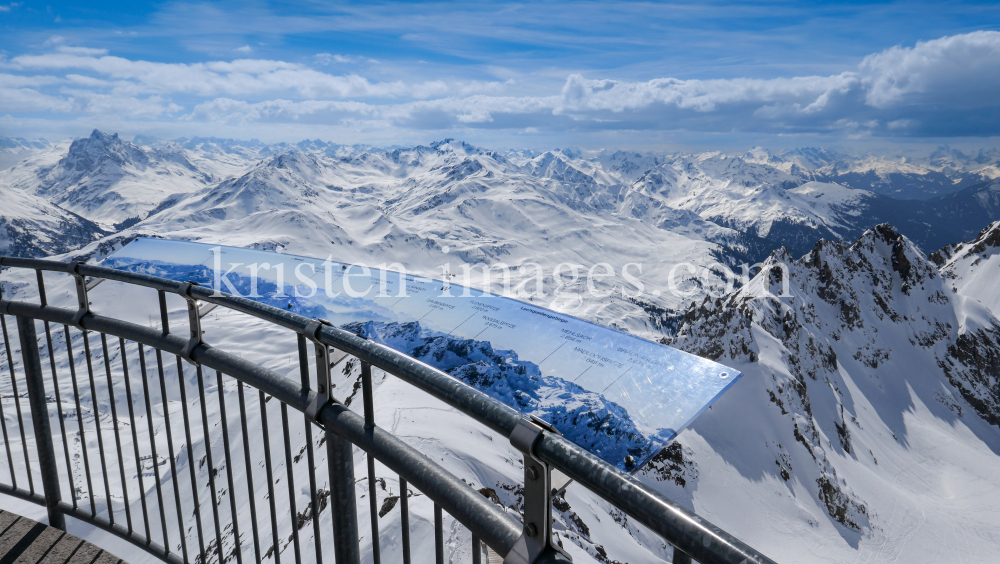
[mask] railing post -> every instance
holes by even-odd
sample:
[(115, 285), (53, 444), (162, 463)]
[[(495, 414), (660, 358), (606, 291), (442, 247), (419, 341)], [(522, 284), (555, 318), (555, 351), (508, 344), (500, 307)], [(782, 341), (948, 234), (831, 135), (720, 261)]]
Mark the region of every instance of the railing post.
[[(355, 484), (353, 444), (332, 431), (326, 430), (327, 454), (331, 494), (330, 501), (332, 516), (334, 547), (334, 560), (336, 564), (360, 564), (360, 549), (357, 516), (357, 504), (355, 492)], [(333, 401), (330, 368), (346, 358), (347, 354), (334, 349), (331, 355), (330, 348), (319, 340), (319, 332), (323, 326), (331, 326), (327, 320), (312, 320), (304, 327), (303, 336), (315, 344), (317, 379), (317, 395), (307, 407), (306, 415), (309, 420), (315, 422), (319, 412)]]
[(66, 531), (65, 516), (57, 510), (58, 504), (61, 499), (57, 465), (51, 432), (35, 325), (33, 319), (17, 316), (16, 320), (21, 344), (22, 356), (37, 451), (45, 501), (48, 513), (49, 526)]
[(326, 439), (331, 489), (331, 506), (333, 521), (334, 551), (336, 564), (360, 564), (360, 550), (358, 530), (353, 450), (353, 444), (332, 431), (326, 431)]

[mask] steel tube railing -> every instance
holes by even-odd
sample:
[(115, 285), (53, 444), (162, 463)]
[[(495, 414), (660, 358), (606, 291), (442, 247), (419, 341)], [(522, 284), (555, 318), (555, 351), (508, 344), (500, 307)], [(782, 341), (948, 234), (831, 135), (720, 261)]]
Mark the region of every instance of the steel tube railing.
[[(17, 317), (17, 326), (20, 339), (26, 385), (31, 411), (34, 435), (42, 481), (44, 498), (50, 525), (65, 530), (65, 517), (58, 511), (57, 504), (61, 497), (56, 461), (43, 382), (43, 378), (34, 319)], [(27, 444), (23, 443), (23, 447), (27, 454)]]
[[(514, 545), (520, 533), (520, 527), (487, 499), (401, 440), (378, 428), (367, 430), (364, 419), (340, 404), (331, 404), (318, 415), (317, 422), (361, 448), (395, 472), (407, 477), (407, 481), (435, 501), (498, 552), (504, 554)], [(192, 357), (201, 365), (230, 375), (293, 408), (305, 412), (315, 393), (304, 391), (293, 382), (260, 366), (203, 344), (192, 352)], [(111, 318), (90, 314), (80, 320), (86, 330), (117, 336), (152, 347), (167, 354), (180, 354), (188, 341), (174, 335)], [(75, 315), (71, 310), (18, 302), (0, 301), (0, 312), (67, 324)], [(274, 501), (272, 490), (268, 496)]]
[[(352, 506), (350, 512), (333, 511), (333, 550), (336, 562), (358, 562), (357, 529), (351, 443), (367, 451), (373, 550), (378, 563), (378, 522), (375, 513), (374, 461), (400, 475), (403, 560), (409, 562), (408, 484), (418, 489), (472, 532), (474, 548), (480, 540), (502, 555), (510, 551), (521, 535), (520, 526), (480, 494), (405, 443), (373, 424), (370, 366), (376, 367), (426, 392), (507, 437), (523, 418), (517, 411), (430, 366), (342, 329), (325, 325), (308, 337), (360, 359), (362, 368), (364, 417), (338, 403), (329, 403), (311, 418), (306, 409), (317, 396), (309, 387), (303, 336), (310, 319), (245, 298), (218, 293), (210, 288), (91, 265), (0, 257), (0, 266), (33, 269), (37, 272), (42, 305), (0, 300), (0, 320), (4, 314), (45, 321), (65, 325), (81, 441), (84, 430), (68, 326), (81, 327), (94, 408), (98, 417), (88, 331), (100, 333), (109, 381), (109, 394), (113, 394), (106, 336), (119, 337), (123, 366), (126, 341), (138, 342), (145, 404), (149, 408), (144, 345), (155, 349), (162, 402), (167, 401), (162, 354), (177, 356), (177, 375), (183, 375), (182, 357), (195, 364), (204, 439), (213, 499), (216, 491), (205, 400), (203, 368), (218, 371), (219, 401), (223, 405), (222, 374), (237, 379), (247, 482), (252, 514), (256, 514), (253, 475), (247, 435), (243, 385), (259, 390), (262, 422), (267, 420), (266, 395), (280, 401), (289, 504), (294, 509), (296, 492), (292, 473), (287, 406), (306, 414), (307, 456), (310, 467), (314, 462), (310, 426), (315, 423), (325, 429), (331, 503)], [(772, 562), (745, 544), (556, 434), (545, 433), (535, 448), (535, 457), (585, 486), (661, 536), (682, 552), (703, 563)], [(194, 343), (170, 332), (165, 299), (166, 292), (222, 306), (298, 333), (302, 381), (298, 383), (203, 343)], [(42, 271), (101, 278), (158, 290), (162, 331), (90, 313), (46, 306)], [(276, 546), (279, 541), (266, 421), (263, 428), (272, 534), (261, 537), (253, 521), (253, 544), (258, 564), (269, 535)], [(182, 533), (179, 556), (167, 546), (168, 530), (158, 460), (152, 460), (164, 544), (163, 555), (193, 562)], [(115, 523), (108, 490), (102, 431), (98, 420), (97, 430), (108, 505), (107, 530), (121, 531), (132, 540), (137, 534), (126, 509), (127, 528)], [(192, 488), (196, 480), (184, 377), (180, 377), (180, 390), (186, 454), (189, 459)], [(310, 504), (303, 516), (314, 520), (315, 555), (322, 559), (315, 474), (309, 473)], [(168, 410), (163, 410), (178, 520), (183, 514)], [(213, 502), (214, 549), (220, 561), (224, 558), (219, 511)], [(82, 452), (91, 508), (88, 520), (97, 520), (87, 451)], [(205, 552), (198, 495), (194, 495), (193, 503), (201, 557)], [(229, 496), (234, 495), (228, 437), (224, 446)], [(297, 561), (301, 556), (298, 522), (293, 520), (291, 539)], [(5, 423), (4, 434), (13, 489), (18, 490)], [(231, 529), (239, 530), (234, 500), (230, 498)], [(25, 449), (29, 494), (37, 498)], [(8, 352), (12, 385), (16, 385), (11, 357)], [(115, 445), (121, 453), (121, 442), (116, 424)], [(70, 509), (81, 515), (74, 497)], [(150, 526), (143, 524), (147, 546)], [(23, 421), (17, 396), (18, 421)], [(242, 559), (237, 535), (235, 550)], [(274, 553), (276, 563), (280, 558), (280, 547)], [(10, 345), (4, 324), (5, 345)], [(124, 468), (120, 466), (125, 490)]]

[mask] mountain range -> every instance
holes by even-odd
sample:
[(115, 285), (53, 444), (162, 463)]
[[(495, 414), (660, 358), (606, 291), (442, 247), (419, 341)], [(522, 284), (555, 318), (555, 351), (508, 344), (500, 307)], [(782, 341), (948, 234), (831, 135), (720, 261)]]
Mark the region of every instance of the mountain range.
[[(996, 152), (983, 150), (972, 156), (944, 147), (919, 162), (902, 157), (851, 156), (819, 148), (772, 153), (758, 148), (738, 156), (720, 153), (660, 154), (618, 151), (494, 151), (451, 140), (409, 147), (378, 148), (308, 140), (294, 145), (202, 138), (167, 141), (138, 137), (131, 142), (96, 130), (89, 137), (52, 145), (39, 143), (25, 159), (0, 173), (0, 191), (22, 202), (37, 198), (38, 205), (9, 206), (0, 211), (0, 242), (11, 256), (44, 256), (92, 244), (88, 253), (140, 234), (295, 252), (353, 262), (399, 263), (416, 274), (439, 277), (457, 274), (462, 264), (495, 263), (526, 267), (510, 272), (514, 288), (529, 281), (535, 263), (546, 273), (545, 288), (559, 287), (551, 274), (560, 263), (575, 263), (587, 268), (604, 261), (619, 275), (599, 288), (619, 290), (607, 298), (594, 299), (585, 290), (583, 270), (574, 282), (565, 277), (567, 298), (555, 301), (551, 291), (541, 302), (601, 323), (651, 337), (669, 333), (690, 301), (745, 284), (754, 266), (782, 245), (796, 255), (809, 251), (819, 238), (853, 240), (875, 224), (889, 223), (927, 254), (955, 242), (974, 238), (983, 225), (1000, 218), (1000, 184)], [(882, 174), (890, 184), (902, 178), (937, 186), (917, 199), (899, 199), (881, 184), (859, 189), (846, 174)], [(50, 230), (56, 215), (74, 235), (64, 244), (22, 236), (25, 232)], [(629, 295), (620, 273), (633, 262), (648, 292)], [(23, 148), (29, 142), (5, 141)]]

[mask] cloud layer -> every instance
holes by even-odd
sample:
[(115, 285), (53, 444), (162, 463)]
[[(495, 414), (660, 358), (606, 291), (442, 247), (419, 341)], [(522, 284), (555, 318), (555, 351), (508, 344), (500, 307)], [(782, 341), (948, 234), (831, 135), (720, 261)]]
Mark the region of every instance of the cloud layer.
[[(548, 92), (523, 80), (466, 80), (447, 77), (412, 81), (410, 72), (388, 78), (376, 60), (320, 52), (305, 63), (248, 58), (194, 63), (169, 63), (123, 58), (99, 49), (53, 43), (42, 52), (0, 59), (0, 107), (7, 117), (58, 120), (116, 118), (119, 122), (213, 124), (252, 129), (255, 124), (308, 124), (373, 132), (402, 128), (411, 131), (470, 129), (555, 132), (644, 131), (747, 132), (765, 134), (833, 134), (845, 136), (993, 136), (1000, 130), (1000, 32), (982, 31), (916, 43), (913, 47), (896, 46), (863, 58), (857, 66), (829, 76), (798, 76), (763, 79), (740, 78), (693, 80), (666, 78), (632, 82), (569, 73), (561, 87)], [(249, 46), (238, 53), (253, 54)]]

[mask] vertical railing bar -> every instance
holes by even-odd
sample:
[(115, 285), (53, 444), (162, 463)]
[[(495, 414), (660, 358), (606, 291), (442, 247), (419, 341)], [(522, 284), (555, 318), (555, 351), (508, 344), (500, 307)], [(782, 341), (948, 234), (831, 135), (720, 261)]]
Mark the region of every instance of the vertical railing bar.
[(177, 368), (183, 420), (188, 458), (189, 472), (196, 524), (199, 547), (199, 555), (204, 564), (206, 559), (202, 519), (200, 511), (200, 502), (195, 467), (195, 463), (186, 395), (186, 387), (181, 357), (177, 356)]
[(249, 495), (249, 501), (251, 513), (250, 518), (252, 529), (256, 564), (261, 564), (261, 556), (255, 497), (255, 490), (253, 485), (252, 468), (252, 462), (249, 449), (249, 442), (243, 383), (238, 380), (238, 393), (243, 446), (244, 448), (245, 470)]
[(65, 516), (59, 511), (58, 506), (61, 500), (61, 496), (57, 465), (51, 430), (36, 330), (35, 319), (18, 316), (16, 319), (21, 346), (23, 367), (25, 374), (25, 386), (29, 401), (37, 456), (46, 509), (50, 526), (65, 531), (66, 527)]
[[(24, 422), (20, 400), (20, 395), (18, 391), (8, 331), (5, 316), (0, 315), (0, 323), (2, 323), (2, 328), (6, 351), (7, 356), (9, 360), (12, 388), (17, 416), (22, 448), (22, 452), (24, 456), (29, 487), (29, 491), (33, 494), (35, 493), (26, 437), (24, 429)], [(12, 465), (11, 472), (13, 473), (14, 469)]]
[[(209, 431), (207, 411), (204, 388), (204, 381), (203, 370), (200, 365), (196, 365), (196, 372), (198, 384), (199, 398), (206, 455), (211, 496), (211, 502), (217, 546), (216, 550), (219, 557), (219, 564), (224, 564), (222, 545), (221, 526), (219, 517), (217, 488), (215, 481), (215, 470), (212, 453)], [(205, 559), (207, 563), (207, 554)]]
[[(220, 414), (222, 425), (223, 442), (229, 492), (231, 519), (234, 537), (234, 549), (236, 553), (237, 564), (242, 564), (242, 550), (238, 520), (238, 514), (236, 505), (234, 484), (227, 418), (223, 377), (221, 371), (216, 371), (217, 379), (217, 389), (219, 398)], [(220, 564), (222, 561), (220, 556)]]
[(95, 378), (93, 369), (92, 354), (89, 343), (88, 330), (82, 330), (85, 347), (86, 361), (88, 372), (91, 391), (91, 397), (94, 413), (98, 442), (101, 465), (101, 470), (105, 488), (106, 498), (109, 516), (109, 522), (113, 525), (115, 521), (110, 489), (101, 427), (101, 423), (97, 399)]
[(127, 484), (124, 465), (124, 455), (122, 451), (116, 405), (111, 368), (111, 357), (110, 357), (106, 334), (101, 333), (101, 339), (107, 378), (109, 402), (111, 407), (117, 456), (120, 473), (123, 498), (126, 517), (127, 528), (129, 535), (133, 532)]
[(408, 485), (406, 480), (401, 475), (399, 479), (401, 515), (401, 533), (403, 564), (411, 564), (410, 547), (410, 527), (409, 522), (408, 491)]
[[(67, 343), (67, 352), (73, 387), (78, 426), (89, 498), (92, 516), (97, 517), (92, 476), (89, 464), (89, 458), (87, 442), (85, 436), (85, 428), (83, 420), (79, 389), (72, 343), (70, 329), (68, 325), (64, 325), (65, 335)], [(74, 491), (74, 504), (76, 501), (76, 495)]]
[(44, 278), (43, 271), (39, 270), (35, 270), (38, 288), (40, 305), (44, 307), (48, 305), (46, 291), (44, 282)]
[[(6, 453), (8, 461), (8, 468), (11, 478), (11, 483), (12, 487), (17, 488), (17, 483), (11, 447), (6, 423), (6, 419), (2, 403), (2, 399), (0, 399), (0, 426), (2, 429)], [(3, 335), (6, 347), (6, 357), (12, 381), (14, 377), (14, 362), (10, 350), (6, 327), (5, 316), (0, 313), (0, 319), (3, 323)]]
[(44, 325), (48, 350), (49, 363), (52, 375), (53, 389), (56, 403), (57, 413), (59, 420), (68, 479), (73, 502), (73, 508), (77, 507), (71, 459), (69, 452), (68, 440), (65, 429), (64, 415), (61, 403), (61, 395), (59, 390), (57, 372), (55, 361), (55, 355), (52, 336), (49, 322), (45, 320)]
[[(144, 400), (145, 404), (148, 434), (153, 465), (154, 480), (162, 530), (164, 550), (169, 554), (171, 550), (170, 548), (160, 474), (158, 467), (158, 458), (156, 445), (152, 406), (150, 399), (149, 389), (147, 384), (148, 376), (144, 346), (138, 342), (140, 366), (142, 379), (141, 381)], [(164, 410), (168, 409), (165, 402)]]
[(330, 503), (332, 515), (332, 530), (334, 542), (335, 564), (360, 564), (360, 548), (358, 538), (356, 487), (354, 468), (353, 444), (330, 430), (326, 430), (327, 455), (331, 488)]
[(368, 473), (369, 493), (370, 518), (372, 534), (373, 564), (380, 564), (380, 538), (378, 518), (378, 509), (375, 470), (375, 462), (374, 458), (370, 453), (366, 453)]
[[(370, 517), (372, 536), (372, 542), (373, 564), (380, 564), (380, 541), (378, 517), (378, 512), (375, 470), (375, 460), (370, 454), (366, 454), (368, 474)], [(371, 364), (362, 360), (361, 365), (361, 372), (364, 406), (365, 426), (366, 432), (372, 433), (375, 427), (374, 414)]]
[(176, 466), (176, 460), (172, 437), (172, 432), (169, 413), (168, 399), (162, 354), (160, 349), (154, 349), (156, 355), (161, 397), (161, 403), (163, 407), (165, 425), (167, 436), (167, 440), (175, 502), (181, 543), (182, 552), (185, 562), (190, 562), (186, 541), (186, 534), (179, 488), (179, 478)]
[(435, 552), (436, 564), (444, 564), (444, 553), (443, 530), (443, 517), (442, 508), (436, 503), (434, 504), (435, 540)]
[[(133, 404), (125, 340), (119, 337), (119, 344), (120, 354), (123, 370), (123, 377), (127, 399), (127, 404), (134, 451), (134, 458), (139, 486), (139, 494), (146, 541), (147, 545), (152, 542), (149, 524), (148, 509), (146, 499), (146, 491), (141, 464), (141, 458), (138, 443), (138, 436)], [(137, 344), (141, 349), (141, 344)]]
[[(164, 417), (167, 436), (173, 487), (183, 556), (186, 562), (190, 562), (186, 540), (186, 533), (179, 491), (179, 483), (169, 415), (168, 400), (163, 359), (160, 349), (154, 349), (156, 355), (161, 392), (161, 400), (164, 410)], [(166, 293), (162, 290), (158, 290), (158, 302), (160, 313), (162, 335), (169, 335), (169, 314), (166, 301)], [(178, 379), (183, 385), (180, 367), (180, 361), (178, 358)], [(197, 499), (195, 503), (197, 508)]]
[(161, 320), (161, 330), (164, 335), (169, 334), (169, 319), (166, 301), (166, 293), (162, 290), (158, 290), (158, 298)]
[(474, 535), (472, 537), (472, 564), (482, 564), (482, 548), (480, 539)]
[(268, 495), (270, 506), (272, 537), (273, 541), (272, 552), (274, 554), (275, 564), (280, 564), (280, 540), (278, 532), (274, 491), (274, 485), (271, 458), (271, 452), (269, 438), (269, 428), (267, 420), (267, 411), (265, 395), (263, 391), (259, 391), (259, 405), (261, 414), (265, 459), (266, 477), (268, 485)]
[(307, 445), (307, 462), (309, 466), (309, 472), (310, 490), (312, 498), (311, 502), (315, 550), (316, 556), (316, 564), (323, 564), (321, 538), (319, 497), (317, 493), (317, 483), (315, 474), (316, 468), (314, 451), (312, 442), (313, 438), (311, 424), (308, 420), (305, 420), (305, 430)]
[[(311, 497), (311, 511), (313, 524), (316, 564), (323, 564), (320, 528), (320, 512), (315, 473), (315, 459), (312, 438), (312, 424), (306, 416), (304, 416), (305, 434), (307, 450), (307, 458)], [(309, 362), (307, 342), (303, 334), (298, 334), (298, 344), (300, 365), (301, 383), (304, 393), (308, 393), (310, 389), (309, 376)], [(327, 362), (325, 355), (317, 361)]]
[(280, 402), (283, 432), (287, 479), (289, 495), (289, 507), (292, 519), (292, 532), (295, 560), (296, 564), (301, 562), (301, 556), (298, 520), (298, 515), (295, 501), (296, 493), (294, 485), (294, 472), (289, 433), (289, 424), (287, 414), (287, 404)]

